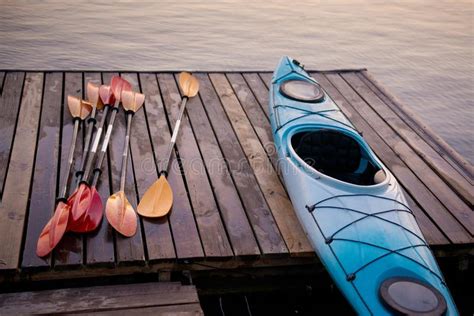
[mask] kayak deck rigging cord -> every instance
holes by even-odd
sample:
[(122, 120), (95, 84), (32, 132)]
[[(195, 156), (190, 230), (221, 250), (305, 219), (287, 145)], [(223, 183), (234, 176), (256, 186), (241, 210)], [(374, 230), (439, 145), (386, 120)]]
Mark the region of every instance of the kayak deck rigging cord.
[[(426, 248), (431, 251), (425, 240), (419, 235), (398, 223), (382, 217), (379, 215), (395, 212), (403, 212), (408, 213), (415, 217), (413, 211), (405, 204), (395, 199), (369, 194), (342, 194), (333, 196), (324, 199), (314, 204), (305, 206), (308, 211), (311, 215), (317, 227), (334, 257), (345, 275), (347, 281), (351, 283), (360, 298), (370, 313), (370, 309), (362, 296), (353, 281), (355, 280), (358, 273), (378, 261), (390, 255), (394, 254), (402, 257), (422, 267), (439, 279), (442, 284), (446, 285), (442, 277), (427, 266), (426, 263), (422, 263), (400, 252), (421, 247)], [(375, 218), (398, 227), (404, 231), (416, 237), (421, 243), (417, 244), (413, 244), (396, 249), (392, 249), (372, 243), (359, 240), (344, 238), (340, 238), (334, 237), (338, 234), (349, 227), (368, 218)], [(348, 272), (345, 268), (332, 245), (333, 241), (356, 243), (387, 251), (386, 252), (368, 261), (352, 272)], [(320, 205), (326, 201), (350, 197), (359, 197), (362, 196), (395, 202), (403, 208), (395, 208), (372, 213), (365, 212), (360, 210), (344, 207), (325, 205)], [(319, 224), (315, 214), (318, 209), (331, 209), (347, 211), (363, 215), (362, 217), (356, 219), (341, 227), (331, 234), (327, 236)]]
[(275, 133), (277, 132), (290, 123), (300, 119), (314, 115), (320, 116), (320, 117), (333, 121), (353, 130), (359, 134), (362, 135), (362, 133), (357, 130), (352, 126), (348, 124), (324, 114), (325, 113), (337, 112), (341, 112), (341, 110), (339, 109), (332, 109), (317, 111), (311, 111), (309, 110), (291, 106), (283, 105), (276, 105), (272, 108), (274, 109), (281, 108), (288, 108), (298, 110), (306, 113), (302, 115), (287, 121), (282, 125), (279, 124), (279, 125), (275, 131)]

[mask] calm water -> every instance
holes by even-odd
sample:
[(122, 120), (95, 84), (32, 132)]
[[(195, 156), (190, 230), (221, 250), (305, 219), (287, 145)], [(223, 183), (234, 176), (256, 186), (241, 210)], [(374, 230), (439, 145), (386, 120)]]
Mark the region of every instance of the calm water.
[(465, 157), (474, 163), (474, 1), (356, 1), (352, 0), (304, 1), (233, 0), (219, 1), (121, 1), (109, 7), (110, 1), (0, 1), (0, 69), (117, 69), (140, 70), (273, 70), (281, 55), (288, 54), (304, 62), (308, 68), (319, 69), (365, 67), (403, 102), (421, 115), (425, 121)]

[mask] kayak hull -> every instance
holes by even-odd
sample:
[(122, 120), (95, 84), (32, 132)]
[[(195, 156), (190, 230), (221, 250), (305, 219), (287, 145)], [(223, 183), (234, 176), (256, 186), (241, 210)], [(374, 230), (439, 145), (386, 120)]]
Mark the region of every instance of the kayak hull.
[[(437, 264), (396, 179), (376, 156), (362, 137), (327, 94), (324, 93), (324, 100), (314, 103), (301, 102), (288, 98), (280, 93), (281, 84), (290, 80), (303, 80), (316, 83), (302, 68), (289, 57), (283, 57), (273, 76), (270, 92), (270, 116), (275, 144), (279, 157), (279, 167), (291, 200), (299, 220), (317, 254), (336, 284), (358, 314), (365, 315), (390, 315), (395, 312), (382, 297), (382, 290), (385, 281), (399, 279), (414, 280), (432, 288), (446, 306), (446, 315), (457, 315), (456, 307)], [(292, 142), (299, 135), (307, 133), (317, 133), (320, 131), (338, 133), (355, 141), (366, 159), (377, 169), (383, 170), (385, 177), (382, 181), (368, 185), (361, 185), (340, 180), (316, 169), (300, 156)], [(424, 312), (430, 308), (422, 304), (412, 307)]]

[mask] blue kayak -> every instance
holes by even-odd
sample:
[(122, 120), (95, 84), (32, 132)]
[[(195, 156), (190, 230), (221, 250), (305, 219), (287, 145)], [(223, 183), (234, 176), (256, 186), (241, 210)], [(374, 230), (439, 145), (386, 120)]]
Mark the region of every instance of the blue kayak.
[(396, 179), (376, 156), (357, 130), (315, 80), (303, 68), (299, 62), (288, 57), (283, 57), (273, 75), (270, 93), (270, 116), (274, 140), (279, 157), (279, 165), (287, 189), (298, 218), (321, 261), (339, 288), (359, 315), (458, 315), (456, 307), (433, 255), (417, 224), (413, 214)]

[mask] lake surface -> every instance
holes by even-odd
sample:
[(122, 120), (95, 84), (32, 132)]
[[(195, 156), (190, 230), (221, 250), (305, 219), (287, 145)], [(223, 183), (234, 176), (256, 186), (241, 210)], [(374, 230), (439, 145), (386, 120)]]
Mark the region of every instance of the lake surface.
[(120, 1), (111, 6), (109, 1), (0, 1), (0, 69), (135, 70), (273, 70), (282, 55), (289, 55), (301, 61), (310, 69), (354, 68), (365, 67), (400, 100), (420, 115), (425, 122), (470, 161), (474, 162), (474, 36), (474, 1), (392, 1), (358, 0), (308, 1), (229, 0), (221, 1)]

